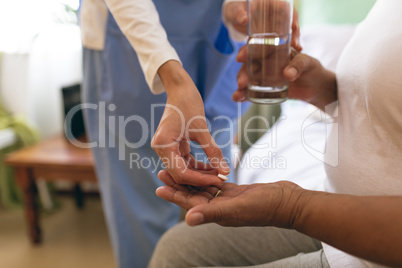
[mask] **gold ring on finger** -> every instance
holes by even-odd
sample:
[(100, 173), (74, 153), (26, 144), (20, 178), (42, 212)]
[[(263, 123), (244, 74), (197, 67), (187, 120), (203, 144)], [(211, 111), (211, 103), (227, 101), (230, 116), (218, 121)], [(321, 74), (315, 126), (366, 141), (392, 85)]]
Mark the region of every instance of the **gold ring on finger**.
[(218, 197), (219, 195), (222, 191), (223, 190), (218, 190), (218, 191), (214, 196), (214, 198)]

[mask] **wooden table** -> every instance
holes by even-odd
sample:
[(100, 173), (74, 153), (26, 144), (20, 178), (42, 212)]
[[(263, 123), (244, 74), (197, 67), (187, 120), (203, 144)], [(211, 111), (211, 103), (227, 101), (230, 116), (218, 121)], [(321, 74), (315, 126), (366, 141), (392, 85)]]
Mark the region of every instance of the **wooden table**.
[(77, 183), (85, 181), (97, 181), (94, 169), (94, 162), (90, 149), (77, 148), (62, 136), (58, 136), (41, 142), (34, 146), (26, 148), (10, 154), (6, 158), (6, 164), (15, 168), (15, 178), (17, 183), (23, 192), (26, 217), (30, 238), (32, 243), (41, 243), (41, 233), (39, 225), (39, 221), (38, 208), (36, 202), (36, 191), (35, 180), (39, 178), (46, 181), (65, 180), (71, 181)]

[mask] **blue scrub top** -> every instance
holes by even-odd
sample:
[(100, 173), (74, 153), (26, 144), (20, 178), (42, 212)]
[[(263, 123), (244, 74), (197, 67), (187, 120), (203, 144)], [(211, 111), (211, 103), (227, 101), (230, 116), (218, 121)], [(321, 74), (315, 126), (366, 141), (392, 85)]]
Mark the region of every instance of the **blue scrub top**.
[[(233, 120), (248, 107), (248, 103), (239, 105), (232, 100), (231, 96), (237, 88), (236, 76), (241, 66), (235, 59), (238, 49), (244, 44), (233, 42), (229, 37), (228, 32), (221, 19), (223, 0), (153, 0), (158, 11), (161, 23), (166, 31), (170, 42), (177, 52), (185, 69), (190, 75), (198, 89), (203, 99), (207, 118), (212, 119), (217, 116), (227, 116)], [(142, 98), (141, 103), (147, 103), (146, 99), (162, 102), (160, 97), (149, 94), (149, 88), (145, 82), (141, 68), (135, 55), (135, 60), (129, 62), (130, 70), (120, 70), (119, 66), (113, 66), (108, 70), (118, 72), (118, 76), (122, 77), (124, 72), (129, 72), (132, 79), (134, 91), (140, 90), (144, 93), (137, 93), (135, 97)], [(116, 56), (127, 63), (127, 55), (116, 55), (120, 53), (114, 49), (116, 42), (122, 43), (123, 37), (125, 48), (134, 52), (129, 43), (120, 30), (111, 14), (109, 13), (107, 29), (107, 38), (104, 51), (110, 55), (110, 59), (117, 63)], [(121, 104), (123, 99), (118, 98), (113, 102)], [(114, 86), (114, 90), (123, 88)]]

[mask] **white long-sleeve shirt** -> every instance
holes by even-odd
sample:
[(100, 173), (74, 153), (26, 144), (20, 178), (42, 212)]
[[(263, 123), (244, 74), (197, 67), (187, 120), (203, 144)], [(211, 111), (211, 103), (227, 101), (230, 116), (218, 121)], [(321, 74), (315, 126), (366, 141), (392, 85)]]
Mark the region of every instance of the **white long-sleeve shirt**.
[[(338, 166), (334, 167), (327, 165), (328, 183), (326, 189), (331, 192), (356, 195), (402, 195), (402, 141), (401, 137), (402, 129), (402, 80), (400, 72), (402, 59), (400, 52), (402, 48), (401, 37), (402, 37), (401, 18), (402, 0), (378, 0), (366, 18), (357, 28), (355, 34), (345, 49), (339, 60), (336, 73), (338, 81), (338, 131), (333, 129), (328, 141), (328, 152), (336, 153), (327, 155), (339, 160)], [(331, 267), (351, 267), (355, 268), (380, 266), (356, 258), (342, 252), (330, 246), (324, 245), (325, 254)]]
[[(160, 22), (158, 13), (152, 0), (83, 0), (81, 8), (81, 18), (82, 40), (84, 47), (96, 50), (102, 50), (104, 45), (106, 31), (105, 31), (108, 9), (110, 10), (121, 30), (128, 40), (136, 52), (147, 83), (154, 94), (158, 94), (164, 92), (164, 88), (157, 71), (161, 65), (170, 60), (175, 60), (181, 62), (179, 56), (168, 40), (166, 32)], [(238, 39), (240, 33), (236, 33), (233, 27), (228, 27), (230, 34)], [(234, 1), (246, 1), (244, 0), (225, 0), (224, 4)]]

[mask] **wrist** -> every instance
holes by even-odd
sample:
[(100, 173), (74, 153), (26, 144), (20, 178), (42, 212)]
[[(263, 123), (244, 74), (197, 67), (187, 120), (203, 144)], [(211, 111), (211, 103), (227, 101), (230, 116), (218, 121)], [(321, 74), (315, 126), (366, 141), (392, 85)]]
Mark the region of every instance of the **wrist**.
[(296, 221), (299, 219), (299, 215), (303, 210), (303, 206), (299, 200), (303, 200), (304, 203), (305, 197), (304, 197), (306, 190), (291, 182), (285, 181), (281, 181), (274, 184), (280, 187), (280, 199), (278, 198), (279, 203), (274, 212), (270, 211), (270, 214), (273, 215), (272, 219), (267, 224), (281, 228), (294, 229)]
[(337, 91), (337, 84), (336, 77), (334, 73), (329, 71), (326, 71), (322, 84), (320, 86), (321, 90), (321, 94), (317, 95), (316, 101), (311, 103), (319, 108), (323, 111), (325, 112), (326, 108), (326, 106), (338, 100)]
[(324, 215), (320, 212), (321, 206), (322, 201), (323, 203), (323, 197), (329, 193), (321, 192), (317, 191), (303, 190), (297, 202), (295, 205), (294, 212), (292, 216), (292, 226), (291, 228), (303, 233), (308, 231), (311, 221), (315, 219), (321, 215)]
[(188, 79), (192, 80), (179, 62), (174, 60), (169, 60), (162, 65), (158, 70), (158, 73), (165, 88), (165, 90), (168, 96), (187, 89), (189, 87), (183, 86), (187, 83)]

